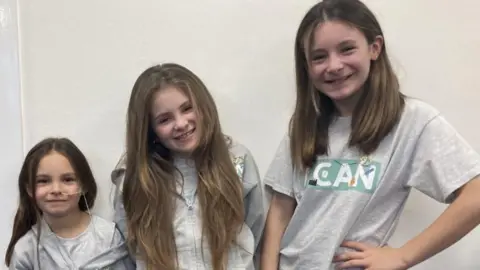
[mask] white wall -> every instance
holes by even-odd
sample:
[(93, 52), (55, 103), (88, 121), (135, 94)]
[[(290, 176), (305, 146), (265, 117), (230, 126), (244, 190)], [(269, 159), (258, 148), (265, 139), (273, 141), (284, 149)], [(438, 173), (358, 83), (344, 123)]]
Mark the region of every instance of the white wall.
[[(284, 132), (294, 102), (293, 65), (293, 39), (299, 22), (306, 11), (315, 1), (277, 1), (213, 0), (191, 1), (128, 0), (80, 1), (45, 0), (40, 1), (20, 0), (22, 90), (24, 107), (24, 142), (27, 149), (45, 136), (58, 135), (71, 137), (88, 156), (98, 180), (101, 194), (95, 211), (108, 218), (111, 213), (108, 198), (110, 190), (109, 174), (122, 150), (124, 139), (125, 110), (134, 79), (149, 65), (166, 61), (173, 61), (186, 65), (203, 78), (217, 101), (224, 130), (249, 147), (253, 153), (263, 175)], [(480, 109), (476, 106), (480, 101), (477, 63), (480, 59), (480, 37), (473, 27), (480, 25), (480, 18), (477, 14), (480, 4), (469, 0), (448, 1), (432, 0), (408, 0), (398, 1), (371, 0), (367, 2), (378, 15), (386, 34), (387, 45), (402, 80), (403, 89), (406, 93), (425, 99), (441, 110), (459, 131), (479, 151), (480, 140), (472, 123)], [(450, 269), (467, 270), (480, 268), (480, 230), (476, 230), (450, 249), (415, 269)], [(423, 229), (445, 208), (417, 193), (413, 193), (391, 245), (399, 245)], [(0, 227), (9, 232), (11, 223), (1, 220)], [(11, 190), (16, 189), (12, 181), (5, 185)], [(17, 198), (9, 192), (8, 203)]]
[(0, 147), (1, 151), (0, 160), (0, 203), (3, 216), (0, 220), (0, 262), (0, 269), (2, 269), (4, 256), (12, 231), (13, 217), (15, 213), (17, 205), (17, 178), (22, 162), (23, 155), (22, 140), (21, 101), (20, 92), (20, 76), (18, 46), (17, 9), (16, 1), (12, 0), (0, 0), (0, 127)]

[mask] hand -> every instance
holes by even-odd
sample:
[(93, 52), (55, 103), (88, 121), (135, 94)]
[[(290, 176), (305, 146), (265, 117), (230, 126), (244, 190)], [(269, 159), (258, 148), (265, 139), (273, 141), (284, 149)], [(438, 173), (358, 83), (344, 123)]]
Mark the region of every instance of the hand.
[(357, 251), (351, 251), (338, 255), (334, 256), (333, 262), (338, 264), (337, 265), (336, 269), (346, 269), (358, 267), (367, 270), (404, 270), (408, 269), (408, 264), (404, 259), (399, 249), (388, 247), (373, 247), (362, 243), (350, 241), (346, 241), (340, 246), (343, 247), (352, 249)]

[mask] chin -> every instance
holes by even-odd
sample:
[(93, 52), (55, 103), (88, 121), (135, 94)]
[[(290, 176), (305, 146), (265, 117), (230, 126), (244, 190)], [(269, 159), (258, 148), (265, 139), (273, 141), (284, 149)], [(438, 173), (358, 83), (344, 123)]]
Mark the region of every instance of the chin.
[(196, 142), (195, 144), (192, 143), (191, 145), (178, 147), (175, 151), (181, 153), (187, 154), (191, 154), (197, 147), (197, 146)]
[(359, 91), (353, 90), (356, 88), (352, 86), (352, 87), (345, 88), (343, 89), (330, 91), (328, 92), (324, 92), (324, 94), (328, 96), (331, 99), (335, 101), (342, 101), (347, 100), (356, 94)]
[(196, 149), (198, 145), (198, 141), (196, 137), (194, 137), (189, 140), (189, 141), (184, 143), (180, 143), (176, 142), (172, 143), (172, 150), (175, 152), (182, 153), (186, 154), (191, 153)]
[(71, 212), (67, 210), (48, 210), (50, 211), (45, 211), (42, 213), (46, 216), (53, 218), (61, 218), (66, 216)]

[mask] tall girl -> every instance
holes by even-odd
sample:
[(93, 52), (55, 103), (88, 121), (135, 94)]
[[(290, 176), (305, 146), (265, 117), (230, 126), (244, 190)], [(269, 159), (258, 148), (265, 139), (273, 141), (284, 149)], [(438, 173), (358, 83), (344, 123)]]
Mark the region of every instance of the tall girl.
[(137, 262), (137, 269), (212, 269), (216, 270), (237, 269), (254, 269), (255, 255), (261, 236), (264, 222), (263, 195), (258, 172), (254, 159), (248, 149), (223, 134), (214, 100), (201, 80), (190, 70), (178, 64), (168, 63), (148, 68), (137, 79), (133, 88), (128, 108), (126, 154), (113, 173), (113, 179), (123, 196), (116, 200), (117, 211), (116, 219), (119, 225), (127, 234), (128, 243)]
[[(262, 270), (277, 269), (313, 269), (322, 270), (335, 269), (401, 270), (409, 268), (427, 259), (453, 244), (480, 223), (480, 157), (454, 129), (436, 109), (426, 103), (403, 95), (387, 54), (386, 42), (381, 28), (373, 13), (359, 0), (324, 0), (314, 5), (306, 14), (299, 26), (295, 43), (295, 58), (297, 93), (296, 107), (291, 119), (289, 133), (281, 143), (265, 177), (265, 183), (274, 193), (268, 214), (262, 258)], [(451, 204), (431, 226), (399, 248), (385, 246), (393, 233), (408, 195), (412, 187), (438, 201)]]

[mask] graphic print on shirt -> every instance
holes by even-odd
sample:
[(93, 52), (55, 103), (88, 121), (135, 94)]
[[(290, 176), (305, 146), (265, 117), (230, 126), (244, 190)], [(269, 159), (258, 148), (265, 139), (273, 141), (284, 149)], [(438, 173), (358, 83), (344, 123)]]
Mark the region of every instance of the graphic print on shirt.
[(377, 187), (379, 179), (381, 163), (363, 158), (361, 160), (345, 159), (318, 159), (315, 164), (311, 167), (306, 175), (305, 183), (305, 187), (310, 189), (333, 190), (344, 191), (349, 190), (353, 190), (364, 193), (373, 193)]
[(241, 179), (243, 178), (245, 158), (245, 156), (237, 156), (233, 158), (233, 163), (236, 171), (238, 175)]

